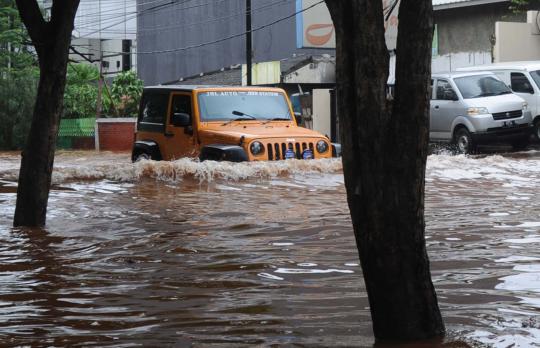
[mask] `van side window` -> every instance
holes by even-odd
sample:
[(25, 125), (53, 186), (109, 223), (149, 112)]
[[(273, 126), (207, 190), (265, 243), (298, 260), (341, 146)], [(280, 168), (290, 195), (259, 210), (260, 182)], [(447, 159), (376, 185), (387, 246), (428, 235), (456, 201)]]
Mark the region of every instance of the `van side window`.
[[(175, 114), (176, 113), (184, 113), (189, 115), (192, 116), (191, 100), (191, 96), (187, 95), (174, 95), (172, 101), (171, 116)], [(172, 117), (169, 119), (172, 120)]]
[(436, 99), (439, 100), (452, 100), (447, 93), (444, 92), (448, 91), (453, 91), (453, 89), (450, 83), (446, 80), (437, 80), (436, 89)]
[(430, 81), (429, 96), (430, 101), (432, 98), (433, 100), (433, 89), (434, 81), (432, 78)]
[(512, 72), (511, 75), (511, 88), (514, 92), (519, 93), (533, 93), (533, 89), (529, 81), (525, 75), (521, 73), (516, 73)]
[(140, 123), (152, 124), (157, 125), (163, 125), (164, 123), (167, 108), (168, 104), (168, 94), (162, 93), (158, 94), (154, 93), (144, 95), (141, 111), (141, 118)]

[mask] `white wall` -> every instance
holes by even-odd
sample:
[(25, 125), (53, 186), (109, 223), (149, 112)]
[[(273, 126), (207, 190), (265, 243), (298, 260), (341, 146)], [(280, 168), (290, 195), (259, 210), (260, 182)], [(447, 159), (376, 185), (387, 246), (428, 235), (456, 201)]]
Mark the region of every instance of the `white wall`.
[(330, 93), (330, 89), (315, 89), (312, 91), (313, 99), (313, 129), (329, 137), (331, 136), (331, 114), (330, 116), (331, 108)]
[(536, 60), (540, 60), (540, 35), (532, 33), (538, 30), (534, 27), (535, 24), (527, 23), (495, 22), (495, 30), (496, 42), (494, 48), (494, 61), (497, 62), (515, 61)]
[(335, 62), (328, 59), (328, 61), (316, 61), (312, 63), (306, 65), (302, 67), (295, 71), (283, 76), (283, 83), (335, 83)]
[(462, 52), (439, 56), (434, 56), (432, 60), (432, 73), (455, 71), (454, 70), (461, 67), (473, 66), (477, 65), (490, 64), (492, 63), (492, 57), (491, 52)]

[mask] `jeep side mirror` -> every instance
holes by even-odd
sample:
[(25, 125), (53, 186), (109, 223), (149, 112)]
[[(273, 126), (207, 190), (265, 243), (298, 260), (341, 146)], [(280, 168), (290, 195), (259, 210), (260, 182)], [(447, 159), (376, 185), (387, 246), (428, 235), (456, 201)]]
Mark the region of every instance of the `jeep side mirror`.
[(191, 124), (191, 116), (185, 113), (173, 113), (171, 122), (173, 126), (178, 127), (183, 127), (190, 126)]
[(299, 112), (294, 112), (294, 116), (297, 124), (300, 124), (302, 120), (302, 114)]

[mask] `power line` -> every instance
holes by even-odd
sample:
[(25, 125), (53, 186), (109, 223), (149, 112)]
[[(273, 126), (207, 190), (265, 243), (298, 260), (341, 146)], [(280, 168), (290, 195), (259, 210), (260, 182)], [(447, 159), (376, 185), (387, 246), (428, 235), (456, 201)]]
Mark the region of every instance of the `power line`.
[[(294, 17), (297, 15), (306, 11), (325, 2), (325, 0), (322, 0), (310, 6), (286, 16), (278, 19), (274, 21), (258, 27), (253, 29), (250, 31), (246, 31), (223, 38), (199, 44), (178, 48), (164, 50), (148, 51), (142, 52), (137, 50), (137, 54), (151, 54), (168, 53), (189, 50), (189, 49), (198, 48), (222, 42), (246, 35), (248, 33), (252, 33), (266, 28), (276, 24)], [(125, 52), (109, 51), (102, 51), (106, 53), (119, 54), (126, 54)]]
[[(108, 29), (115, 26), (119, 25), (127, 21), (135, 18), (143, 14), (165, 8), (165, 7), (174, 5), (179, 3), (180, 4), (184, 4), (192, 0), (175, 1), (173, 0), (172, 1), (145, 9), (139, 12), (133, 16), (131, 18), (122, 20), (118, 22), (99, 29), (91, 32), (84, 35), (80, 36), (80, 38), (83, 38), (88, 36), (99, 32), (104, 29)], [(223, 1), (225, 0), (220, 0)]]
[[(135, 11), (121, 11), (122, 9), (117, 7), (98, 11), (92, 11), (96, 8), (93, 5), (89, 10), (89, 7), (79, 6), (79, 13), (77, 14), (76, 21), (83, 21), (89, 18), (92, 20), (86, 20), (84, 26), (88, 26), (96, 24), (104, 20), (101, 18), (106, 17), (105, 21), (106, 20), (114, 19), (118, 19), (119, 14), (123, 15), (125, 14), (134, 15), (137, 13), (135, 4), (129, 6), (125, 6), (124, 9), (135, 7)], [(153, 0), (145, 3), (141, 3), (140, 6), (144, 6), (164, 1), (165, 0)], [(104, 4), (108, 7), (112, 4), (108, 1)], [(92, 0), (93, 2), (87, 4), (95, 4), (95, 0)], [(119, 0), (118, 3), (123, 3), (124, 0)], [(87, 14), (83, 12), (91, 12)]]
[[(148, 8), (142, 10), (138, 12), (136, 11), (131, 13), (131, 17), (127, 19), (122, 20), (112, 24), (104, 28), (105, 29), (119, 25), (124, 23), (127, 21), (132, 20), (142, 15), (150, 12), (154, 12), (158, 10), (161, 10), (167, 7), (175, 5), (182, 5), (194, 0), (182, 0), (184, 1), (176, 0), (171, 0), (171, 1)], [(229, 1), (231, 0), (215, 0), (215, 1), (184, 7), (176, 10), (187, 10), (216, 4), (222, 2)], [(82, 28), (87, 27), (92, 25), (92, 23), (85, 23), (84, 27), (80, 26), (77, 28)], [(98, 31), (95, 31), (84, 36), (91, 35)], [(146, 4), (158, 2), (156, 1), (152, 1)], [(95, 21), (93, 24), (95, 24), (100, 21)], [(115, 19), (114, 17), (110, 19)], [(157, 1), (163, 1), (159, 0)]]
[[(159, 30), (176, 29), (194, 26), (202, 24), (206, 24), (220, 21), (244, 15), (248, 12), (243, 10), (243, 12), (235, 13), (230, 15), (214, 18), (208, 20), (177, 25), (157, 27), (152, 28), (148, 29), (138, 29), (137, 32), (139, 34), (147, 32), (153, 32)], [(289, 3), (295, 0), (278, 0), (274, 2), (252, 9), (252, 13), (261, 12), (277, 5), (284, 5)]]

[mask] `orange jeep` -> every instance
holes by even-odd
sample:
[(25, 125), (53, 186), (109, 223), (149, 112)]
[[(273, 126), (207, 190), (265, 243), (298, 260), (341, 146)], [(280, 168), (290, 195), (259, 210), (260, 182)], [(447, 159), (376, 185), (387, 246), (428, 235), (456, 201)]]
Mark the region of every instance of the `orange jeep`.
[(231, 161), (236, 162), (244, 161), (327, 158), (340, 155), (340, 144), (330, 144), (329, 139), (318, 132), (297, 126), (296, 120), (286, 93), (279, 88), (238, 87), (156, 86), (144, 88), (142, 97), (132, 153), (132, 160), (148, 159), (159, 160), (172, 160), (184, 157), (198, 157), (202, 160)]

